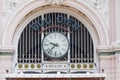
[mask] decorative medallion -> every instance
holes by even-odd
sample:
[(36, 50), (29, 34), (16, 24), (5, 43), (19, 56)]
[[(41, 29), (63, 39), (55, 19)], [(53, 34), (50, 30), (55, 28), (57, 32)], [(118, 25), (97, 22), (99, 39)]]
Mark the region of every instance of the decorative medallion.
[(93, 68), (93, 64), (89, 64), (89, 68), (93, 69), (91, 68)]
[(19, 68), (21, 69), (23, 67), (22, 64), (19, 64), (18, 67)]
[(41, 68), (41, 65), (39, 64), (37, 64), (37, 68)]
[(73, 64), (71, 64), (71, 68), (75, 68), (75, 65)]
[(25, 68), (27, 69), (29, 67), (28, 64), (25, 64), (24, 67)]
[(83, 67), (84, 69), (87, 68), (87, 64), (83, 64)]
[(77, 68), (81, 68), (81, 65), (79, 64), (78, 63)]
[(30, 64), (32, 65), (29, 67), (34, 68), (35, 67), (34, 64)]

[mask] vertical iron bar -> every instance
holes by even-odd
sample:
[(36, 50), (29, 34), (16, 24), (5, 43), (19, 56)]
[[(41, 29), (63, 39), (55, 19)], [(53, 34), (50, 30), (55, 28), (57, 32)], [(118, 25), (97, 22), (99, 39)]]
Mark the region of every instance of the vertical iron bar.
[[(36, 52), (36, 45), (37, 47), (36, 42), (36, 32), (34, 32), (35, 36), (34, 34), (34, 40), (35, 38), (34, 42), (35, 40), (34, 45), (35, 45), (34, 50), (35, 50), (34, 53), (35, 58), (34, 56), (34, 58), (35, 62), (34, 60), (35, 64), (37, 59), (36, 58), (37, 53)], [(38, 16), (35, 20), (35, 24), (37, 22)]]
[(84, 26), (84, 62), (86, 62), (86, 44), (87, 46), (86, 41), (86, 31)]
[(83, 24), (81, 24), (81, 61), (83, 64)]
[(25, 53), (24, 50), (24, 31), (23, 33), (22, 39), (23, 43), (22, 44), (23, 50), (22, 55), (23, 55), (22, 59), (23, 57), (23, 64), (25, 59), (24, 58)]
[(31, 55), (30, 44), (31, 39), (30, 32), (30, 23), (29, 26), (29, 30), (28, 28), (29, 34), (29, 63), (31, 62), (30, 58), (31, 60)]
[[(68, 55), (68, 63), (70, 63), (70, 59), (71, 57), (70, 52), (70, 48), (69, 46)], [(70, 33), (68, 32), (67, 33), (68, 36), (67, 36), (70, 43)], [(67, 27), (68, 31), (71, 31), (70, 30), (70, 27)], [(68, 18), (71, 16), (67, 15), (67, 19)]]
[(78, 41), (77, 40), (78, 52), (78, 63), (80, 63), (80, 25), (79, 27), (80, 23), (78, 20), (78, 26), (79, 28), (77, 37)]
[(26, 61), (27, 63), (27, 58), (28, 60), (27, 55), (27, 40), (28, 42), (27, 35), (27, 25), (26, 27), (26, 41), (25, 39), (26, 43), (26, 53), (25, 51), (26, 55)]
[(21, 43), (22, 45), (21, 40), (22, 38), (20, 36), (20, 63), (22, 60), (22, 48)]
[[(33, 58), (33, 29), (32, 31), (32, 35), (31, 36), (32, 40), (32, 44), (31, 48), (32, 50), (32, 64), (34, 59), (33, 60), (34, 56)], [(34, 23), (33, 20), (32, 23)]]
[[(74, 31), (75, 35), (73, 36), (75, 36), (74, 40), (76, 41), (74, 41), (75, 45), (74, 43), (75, 47), (74, 49), (75, 53), (74, 51), (75, 55), (75, 63), (77, 63), (77, 50), (76, 52), (77, 48), (77, 38), (76, 40), (77, 35), (77, 31)], [(75, 23), (77, 23), (76, 19), (75, 18)]]
[(91, 38), (90, 39), (90, 62), (92, 62), (92, 49)]
[(73, 63), (75, 59), (74, 56), (74, 40), (73, 42), (74, 38), (73, 35), (74, 37), (74, 31), (72, 29), (72, 61)]
[(89, 32), (87, 30), (87, 63), (89, 63)]
[[(39, 58), (40, 51), (40, 47), (39, 49), (40, 45), (39, 40), (40, 42), (39, 38), (39, 34), (40, 36), (39, 29), (37, 34), (38, 40), (38, 49), (37, 47), (38, 53), (37, 52), (38, 56), (37, 55), (38, 60), (37, 58), (38, 62), (36, 63), (39, 63), (40, 57)], [(38, 18), (38, 22), (40, 22), (40, 15)]]
[[(42, 48), (41, 46), (41, 51), (42, 55), (41, 53), (42, 59), (42, 64), (44, 61), (44, 53), (42, 49)], [(44, 37), (44, 32), (42, 32), (41, 35), (41, 42), (40, 42), (41, 44)], [(42, 19), (43, 21), (44, 19), (44, 14), (41, 15)], [(43, 30), (44, 28), (45, 27), (40, 28)]]

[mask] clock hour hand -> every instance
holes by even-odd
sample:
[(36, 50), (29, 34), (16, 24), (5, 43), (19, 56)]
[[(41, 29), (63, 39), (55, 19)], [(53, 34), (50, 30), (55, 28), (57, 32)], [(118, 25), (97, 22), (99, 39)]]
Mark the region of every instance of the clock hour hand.
[(57, 44), (50, 42), (50, 44), (58, 47), (59, 45), (56, 43)]

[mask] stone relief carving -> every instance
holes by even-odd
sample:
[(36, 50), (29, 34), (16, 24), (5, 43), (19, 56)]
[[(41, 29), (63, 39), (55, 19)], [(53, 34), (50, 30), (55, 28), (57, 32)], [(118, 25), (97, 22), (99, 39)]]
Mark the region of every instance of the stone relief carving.
[(44, 0), (47, 2), (51, 4), (60, 4), (64, 2), (64, 1), (68, 1), (66, 0)]
[(102, 17), (105, 22), (107, 26), (108, 24), (108, 0), (77, 0), (75, 1), (80, 2), (92, 9), (92, 10), (97, 12), (101, 17), (102, 15)]
[[(97, 11), (97, 13), (102, 14), (103, 21), (104, 19), (106, 24), (108, 21), (107, 22), (108, 18), (108, 0), (73, 0), (75, 1), (79, 3), (79, 2), (82, 3), (90, 8), (94, 11)], [(26, 2), (34, 1), (36, 0), (3, 0), (4, 6), (3, 4), (3, 9), (4, 23), (7, 19), (8, 21), (8, 19), (20, 6)], [(43, 0), (46, 2), (50, 4), (61, 4), (66, 1), (68, 0)], [(42, 0), (37, 0), (40, 1), (44, 1)]]
[(3, 5), (4, 3), (3, 7), (3, 11), (4, 21), (7, 19), (8, 19), (9, 16), (14, 13), (14, 12), (19, 6), (20, 8), (20, 4), (21, 5), (25, 2), (29, 0), (3, 0)]

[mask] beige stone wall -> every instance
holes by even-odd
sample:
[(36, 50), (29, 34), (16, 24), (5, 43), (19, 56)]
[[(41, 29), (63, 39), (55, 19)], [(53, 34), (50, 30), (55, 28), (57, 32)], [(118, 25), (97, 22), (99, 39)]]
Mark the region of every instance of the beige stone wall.
[[(111, 54), (111, 51), (115, 51), (113, 52), (116, 53), (116, 51), (120, 50), (120, 8), (120, 0), (108, 0), (109, 2), (108, 6), (109, 8), (108, 15), (105, 15), (105, 13), (107, 13), (105, 9), (108, 9), (104, 7), (104, 3), (101, 2), (106, 0), (82, 0), (74, 0), (77, 2), (73, 2), (73, 0), (69, 0), (69, 1), (62, 4), (70, 6), (70, 4), (72, 4), (71, 6), (75, 8), (84, 12), (91, 21), (91, 23), (92, 21), (94, 26), (91, 27), (93, 27), (97, 30), (95, 31), (98, 32), (98, 36), (101, 44), (97, 44), (96, 49), (97, 47), (99, 51), (104, 50), (108, 52), (107, 55), (101, 56), (99, 56), (100, 66), (100, 70), (104, 69), (104, 73), (108, 74), (105, 80), (120, 80), (120, 55), (117, 55), (120, 54), (120, 53), (116, 54)], [(34, 8), (41, 6), (39, 5), (50, 4), (42, 0), (40, 1), (42, 2), (34, 2), (40, 0), (23, 0), (16, 2), (18, 0), (13, 0), (13, 2), (9, 0), (9, 4), (8, 5), (7, 3), (5, 8), (3, 8), (3, 0), (0, 0), (0, 53), (3, 49), (3, 51), (9, 51), (13, 50), (16, 46), (13, 45), (12, 41), (14, 37), (13, 36), (17, 27), (18, 24), (17, 21), (20, 21), (20, 17), (21, 19), (25, 17), (25, 12), (27, 16), (27, 12), (28, 13)], [(0, 80), (3, 80), (4, 78), (3, 74), (7, 74), (6, 73), (7, 68), (10, 72), (12, 69), (12, 56), (7, 54), (8, 55), (0, 55)], [(3, 13), (7, 15), (3, 16)], [(4, 11), (9, 11), (5, 13), (4, 12)], [(108, 18), (108, 23), (107, 21)], [(14, 21), (16, 22), (11, 22)], [(54, 5), (53, 3), (52, 5)], [(40, 4), (37, 4), (38, 3)], [(4, 10), (5, 9), (7, 10)], [(8, 23), (10, 24), (7, 24)], [(108, 55), (109, 54), (111, 55)]]

